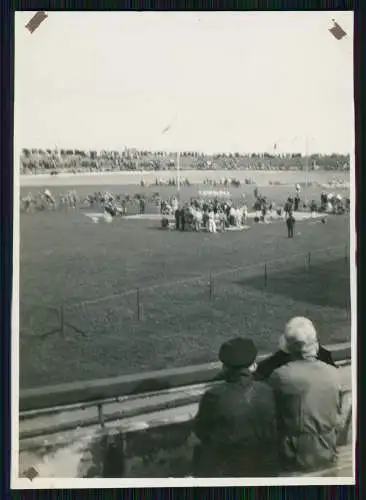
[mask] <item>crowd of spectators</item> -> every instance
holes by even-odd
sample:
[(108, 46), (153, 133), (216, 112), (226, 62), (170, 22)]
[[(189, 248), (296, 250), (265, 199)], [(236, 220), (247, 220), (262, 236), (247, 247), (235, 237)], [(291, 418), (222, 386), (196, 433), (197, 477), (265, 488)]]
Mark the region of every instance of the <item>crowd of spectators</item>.
[[(173, 152), (138, 150), (109, 151), (48, 149), (23, 149), (20, 160), (21, 174), (32, 174), (66, 172), (72, 173), (139, 170), (152, 171), (175, 170), (177, 161), (177, 154)], [(185, 170), (302, 170), (308, 165), (309, 169), (323, 169), (339, 171), (349, 169), (349, 156), (336, 154), (328, 155), (312, 155), (307, 158), (298, 153), (273, 155), (266, 153), (256, 154), (226, 153), (210, 155), (192, 151), (180, 152), (180, 169)]]

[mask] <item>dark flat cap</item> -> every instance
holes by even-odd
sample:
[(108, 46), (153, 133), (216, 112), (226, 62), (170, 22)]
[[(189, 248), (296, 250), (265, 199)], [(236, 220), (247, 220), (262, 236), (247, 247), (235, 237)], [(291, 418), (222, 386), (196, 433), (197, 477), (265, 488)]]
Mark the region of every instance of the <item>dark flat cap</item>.
[(223, 343), (219, 351), (219, 359), (224, 365), (228, 367), (247, 368), (253, 364), (257, 356), (257, 350), (252, 340), (244, 338), (238, 337)]

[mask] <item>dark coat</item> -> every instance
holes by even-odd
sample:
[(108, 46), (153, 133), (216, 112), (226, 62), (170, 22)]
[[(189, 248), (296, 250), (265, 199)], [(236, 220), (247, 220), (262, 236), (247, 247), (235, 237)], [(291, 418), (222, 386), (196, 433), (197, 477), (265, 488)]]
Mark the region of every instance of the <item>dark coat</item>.
[(282, 470), (311, 472), (327, 467), (336, 461), (337, 438), (342, 418), (341, 405), (341, 389), (336, 368), (314, 358), (313, 360), (294, 360), (275, 370), (268, 381), (275, 393), (279, 444), (280, 465)]
[(290, 213), (292, 211), (293, 207), (293, 203), (288, 201), (287, 201), (284, 206), (284, 210), (286, 213)]
[(266, 383), (254, 381), (251, 375), (247, 374), (219, 385), (205, 393), (199, 405), (199, 409), (195, 421), (195, 432), (202, 444), (195, 449), (194, 464), (194, 475), (198, 477), (260, 477), (276, 475), (277, 465), (276, 446), (275, 405), (273, 391)]
[[(292, 359), (291, 355), (283, 351), (279, 350), (271, 356), (267, 358), (259, 363), (255, 374), (255, 378), (259, 380), (262, 379), (268, 379), (273, 372), (278, 368), (289, 363)], [(318, 352), (317, 359), (331, 366), (335, 366), (331, 353), (327, 350), (321, 346), (319, 346), (319, 350)]]
[(286, 220), (286, 223), (288, 227), (294, 227), (295, 223), (296, 222), (294, 217), (293, 217), (291, 213)]

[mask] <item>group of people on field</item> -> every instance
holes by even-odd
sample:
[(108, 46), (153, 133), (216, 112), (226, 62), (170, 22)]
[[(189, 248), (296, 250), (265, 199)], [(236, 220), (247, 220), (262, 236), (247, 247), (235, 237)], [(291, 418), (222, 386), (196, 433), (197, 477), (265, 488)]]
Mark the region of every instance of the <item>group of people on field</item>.
[(50, 190), (46, 188), (43, 192), (33, 193), (29, 191), (28, 195), (20, 199), (20, 209), (27, 213), (31, 213), (35, 211), (42, 211), (51, 209), (62, 208), (76, 208), (77, 204), (79, 203), (79, 199), (76, 190), (70, 190), (65, 193), (60, 195), (58, 199), (56, 197)]
[(315, 328), (312, 322), (304, 317), (295, 317), (288, 322), (280, 339), (278, 351), (263, 361), (257, 361), (257, 348), (251, 339), (238, 337), (223, 343), (219, 351), (219, 358), (222, 363), (222, 375), (223, 381), (207, 391), (200, 401), (194, 424), (195, 433), (199, 440), (194, 453), (194, 475), (198, 477), (267, 477), (294, 473), (310, 472), (335, 466), (337, 462), (337, 451), (344, 429), (345, 418), (342, 403), (341, 385), (338, 372), (330, 352), (319, 345)]
[(129, 210), (136, 211), (142, 215), (145, 211), (146, 203), (149, 201), (156, 204), (159, 197), (158, 193), (154, 193), (148, 200), (144, 195), (138, 194), (132, 196), (125, 194), (112, 193), (108, 191), (102, 192), (94, 192), (87, 195), (83, 198), (80, 198), (75, 188), (55, 195), (47, 188), (42, 191), (35, 193), (29, 192), (27, 196), (20, 198), (20, 207), (22, 212), (30, 213), (37, 211), (48, 210), (76, 208), (102, 208), (104, 212), (113, 217), (119, 215), (127, 215)]
[[(177, 199), (172, 200), (171, 211), (174, 215), (175, 221), (175, 229), (182, 231), (188, 230), (193, 231), (207, 231), (211, 233), (215, 233), (219, 231), (223, 231), (228, 228), (233, 227), (245, 226), (248, 215), (248, 209), (246, 203), (238, 203), (236, 207), (231, 200), (221, 200), (217, 197), (213, 198), (194, 198), (180, 206)], [(165, 211), (162, 221), (162, 227), (165, 228), (169, 227), (169, 221)]]
[[(198, 231), (203, 230), (213, 233), (230, 228), (238, 228), (245, 227), (248, 221), (248, 207), (245, 201), (245, 195), (234, 205), (232, 198), (221, 199), (217, 197), (194, 198), (180, 206), (176, 197), (172, 197), (168, 202), (161, 199), (162, 228), (169, 228), (169, 221), (168, 216), (174, 213), (175, 221), (175, 229), (182, 231), (189, 230)], [(257, 187), (254, 190), (254, 201), (253, 210), (255, 211), (254, 222), (266, 222), (269, 214), (272, 214), (274, 210), (278, 217), (285, 219), (288, 231), (288, 235), (291, 239), (294, 235), (295, 221), (294, 212), (299, 211), (301, 202), (300, 195), (300, 186), (296, 185), (296, 194), (293, 196), (289, 196), (283, 206), (276, 207), (273, 201), (260, 193)]]
[[(36, 194), (30, 193), (20, 200), (21, 211), (28, 213), (43, 210), (65, 209), (83, 207), (99, 207), (103, 209), (105, 216), (112, 219), (119, 216), (125, 216), (129, 213), (145, 214), (147, 203), (159, 206), (162, 217), (161, 224), (164, 229), (170, 227), (169, 215), (174, 216), (176, 229), (182, 231), (188, 230), (195, 231), (205, 231), (213, 233), (225, 231), (227, 229), (246, 228), (248, 219), (248, 209), (244, 195), (235, 204), (227, 192), (212, 192), (209, 197), (205, 192), (183, 204), (179, 204), (177, 197), (173, 196), (167, 200), (162, 199), (157, 191), (147, 198), (145, 194), (138, 194), (133, 195), (113, 193), (107, 191), (90, 193), (84, 199), (80, 199), (75, 189), (54, 196), (48, 188)], [(266, 222), (270, 219), (277, 218), (285, 221), (289, 238), (293, 238), (296, 221), (296, 211), (310, 211), (313, 215), (320, 213), (342, 214), (348, 212), (350, 208), (350, 198), (337, 194), (321, 192), (319, 205), (313, 199), (308, 206), (301, 200), (300, 194), (301, 190), (300, 186), (296, 184), (296, 192), (288, 197), (282, 206), (276, 206), (274, 202), (261, 194), (258, 187), (254, 187), (254, 222)]]
[(349, 211), (350, 207), (350, 198), (348, 197), (343, 198), (340, 194), (328, 193), (323, 191), (320, 196), (320, 206), (319, 211), (324, 212), (336, 214), (342, 214)]

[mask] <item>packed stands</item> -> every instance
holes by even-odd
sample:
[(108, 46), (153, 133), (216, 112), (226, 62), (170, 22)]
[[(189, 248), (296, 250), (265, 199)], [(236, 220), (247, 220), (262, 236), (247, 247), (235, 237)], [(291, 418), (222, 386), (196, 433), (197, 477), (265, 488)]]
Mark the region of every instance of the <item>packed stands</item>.
[[(175, 170), (177, 161), (177, 154), (172, 152), (126, 149), (122, 151), (111, 151), (51, 149), (29, 149), (23, 148), (20, 160), (21, 174), (28, 175), (34, 174), (66, 172), (72, 173), (139, 170), (152, 171)], [(349, 169), (349, 156), (337, 154), (327, 155), (314, 154), (307, 158), (298, 153), (273, 155), (267, 153), (257, 154), (226, 153), (210, 155), (192, 151), (180, 152), (180, 169), (186, 170), (303, 170), (308, 164), (309, 169), (322, 169), (338, 171)]]

